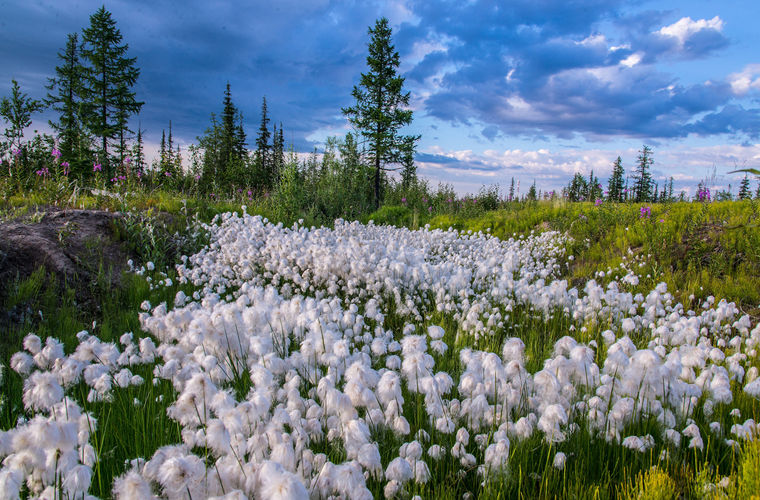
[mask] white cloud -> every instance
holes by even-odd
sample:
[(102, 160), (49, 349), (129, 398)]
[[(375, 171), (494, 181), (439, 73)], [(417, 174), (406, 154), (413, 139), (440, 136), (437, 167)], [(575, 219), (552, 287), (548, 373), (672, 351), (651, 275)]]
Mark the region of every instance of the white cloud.
[(733, 73), (728, 76), (728, 81), (734, 94), (739, 95), (744, 95), (753, 89), (760, 90), (760, 64), (748, 64), (742, 71), (737, 73)]
[(642, 58), (641, 54), (637, 52), (637, 53), (632, 54), (626, 58), (621, 61), (620, 64), (627, 67), (632, 67), (636, 65), (641, 62)]
[[(543, 190), (558, 190), (567, 185), (573, 175), (578, 172), (587, 177), (591, 171), (606, 185), (614, 160), (620, 155), (627, 175), (633, 173), (638, 152), (636, 148), (578, 150), (574, 149), (551, 150), (542, 148), (535, 150), (509, 149), (499, 150), (493, 149), (477, 152), (470, 150), (445, 150), (438, 145), (425, 152), (457, 161), (433, 162), (418, 162), (420, 174), (431, 181), (432, 187), (440, 182), (451, 183), (459, 194), (474, 193), (483, 185), (499, 184), (503, 191), (509, 184), (512, 177), (526, 187), (536, 180), (538, 187)], [(747, 146), (734, 145), (690, 146), (673, 144), (655, 148), (653, 171), (655, 179), (661, 185), (673, 176), (675, 192), (688, 191), (700, 181), (707, 180), (710, 185), (727, 185), (733, 183), (735, 189), (737, 175), (727, 175), (728, 171), (745, 167), (757, 168), (760, 161), (760, 143)]]
[(661, 28), (658, 33), (664, 36), (668, 36), (678, 39), (680, 45), (682, 46), (687, 39), (696, 33), (704, 29), (711, 30), (722, 31), (723, 27), (723, 22), (718, 15), (709, 20), (701, 19), (695, 21), (689, 17), (685, 17), (673, 24)]

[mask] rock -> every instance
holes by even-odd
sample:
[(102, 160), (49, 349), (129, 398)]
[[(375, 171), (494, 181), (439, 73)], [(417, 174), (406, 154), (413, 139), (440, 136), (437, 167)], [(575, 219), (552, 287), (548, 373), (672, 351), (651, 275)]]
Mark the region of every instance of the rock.
[(26, 278), (40, 266), (44, 266), (47, 271), (57, 277), (61, 283), (65, 282), (77, 286), (77, 302), (88, 302), (87, 285), (101, 273), (108, 277), (112, 286), (119, 286), (121, 273), (126, 267), (126, 262), (130, 257), (124, 246), (113, 238), (113, 222), (121, 215), (112, 212), (93, 210), (63, 210), (55, 208), (46, 208), (41, 217), (27, 215), (8, 222), (0, 223), (0, 298), (4, 297), (8, 291), (7, 287), (18, 278)]

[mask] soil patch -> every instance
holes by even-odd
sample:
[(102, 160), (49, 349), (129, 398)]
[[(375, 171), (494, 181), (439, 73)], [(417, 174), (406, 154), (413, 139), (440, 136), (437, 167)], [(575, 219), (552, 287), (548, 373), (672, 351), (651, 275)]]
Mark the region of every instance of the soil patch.
[(93, 280), (107, 278), (113, 287), (119, 287), (121, 272), (127, 268), (126, 262), (131, 257), (122, 242), (116, 241), (114, 237), (113, 224), (120, 214), (112, 212), (93, 210), (60, 209), (53, 207), (46, 207), (31, 215), (27, 214), (5, 222), (0, 222), (0, 299), (6, 296), (7, 288), (14, 280), (27, 277), (41, 265), (62, 283), (76, 286), (78, 304), (89, 303), (88, 286)]

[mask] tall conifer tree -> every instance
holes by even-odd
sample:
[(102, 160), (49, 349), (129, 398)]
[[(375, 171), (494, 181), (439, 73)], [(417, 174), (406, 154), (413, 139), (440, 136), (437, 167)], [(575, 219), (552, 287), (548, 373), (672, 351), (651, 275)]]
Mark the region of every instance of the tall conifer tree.
[(62, 65), (55, 67), (56, 76), (48, 79), (48, 83), (46, 87), (49, 91), (45, 103), (58, 113), (59, 117), (57, 122), (49, 121), (51, 128), (58, 134), (59, 142), (58, 148), (61, 152), (64, 160), (73, 163), (77, 160), (82, 160), (82, 154), (86, 144), (81, 117), (84, 70), (80, 61), (81, 49), (77, 33), (68, 34), (66, 45), (63, 52), (57, 53)]
[(613, 169), (612, 174), (608, 182), (608, 198), (610, 201), (621, 202), (623, 201), (624, 177), (624, 170), (622, 164), (622, 160), (620, 156), (618, 156), (613, 165)]
[(409, 104), (410, 93), (403, 91), (404, 78), (397, 75), (400, 59), (391, 41), (391, 29), (387, 18), (377, 19), (374, 27), (368, 30), (371, 40), (368, 46), (369, 52), (367, 59), (368, 72), (361, 74), (359, 85), (354, 86), (352, 94), (356, 101), (355, 106), (341, 109), (352, 124), (368, 143), (367, 153), (374, 168), (374, 207), (379, 208), (381, 196), (381, 177), (388, 164), (398, 164), (414, 152), (419, 136), (404, 136), (399, 134), (399, 128), (412, 122), (412, 111), (404, 108)]
[(89, 63), (85, 75), (85, 83), (88, 106), (86, 108), (86, 120), (89, 130), (99, 139), (100, 161), (106, 168), (106, 173), (109, 177), (113, 172), (109, 151), (109, 147), (114, 140), (119, 139), (119, 149), (122, 145), (124, 134), (128, 132), (127, 121), (132, 114), (138, 113), (143, 103), (136, 100), (136, 94), (131, 90), (136, 82), (140, 72), (136, 65), (136, 58), (127, 57), (128, 44), (122, 42), (122, 36), (109, 12), (103, 6), (90, 17), (90, 26), (83, 30), (84, 47), (82, 53), (83, 58)]
[(639, 202), (650, 201), (652, 198), (652, 188), (653, 182), (651, 177), (650, 168), (654, 162), (652, 158), (652, 150), (648, 146), (644, 145), (637, 158), (638, 162), (636, 170), (636, 180), (633, 188), (634, 194), (634, 201)]

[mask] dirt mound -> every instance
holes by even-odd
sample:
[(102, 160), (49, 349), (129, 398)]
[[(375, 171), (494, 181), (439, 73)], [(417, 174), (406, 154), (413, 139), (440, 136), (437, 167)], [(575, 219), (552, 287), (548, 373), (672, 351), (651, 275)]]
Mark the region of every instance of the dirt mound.
[[(123, 245), (114, 239), (113, 224), (120, 214), (111, 212), (91, 210), (63, 210), (52, 207), (35, 213), (22, 216), (8, 222), (0, 222), (0, 297), (5, 296), (8, 287), (17, 277), (24, 278), (41, 266), (64, 282), (75, 285), (79, 296), (80, 289), (99, 276), (107, 276), (113, 286), (118, 286), (121, 273), (126, 267), (126, 261), (130, 258)], [(78, 297), (78, 302), (86, 302), (87, 297)]]

